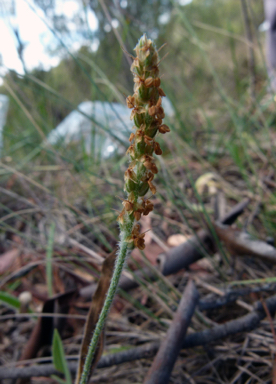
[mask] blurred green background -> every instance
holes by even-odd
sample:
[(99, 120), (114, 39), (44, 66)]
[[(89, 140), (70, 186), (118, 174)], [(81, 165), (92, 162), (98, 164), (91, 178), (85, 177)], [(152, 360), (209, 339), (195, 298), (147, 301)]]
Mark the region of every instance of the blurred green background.
[[(102, 1), (78, 2), (83, 8), (82, 16), (74, 19), (76, 30), (84, 25), (87, 12), (92, 9), (98, 21), (98, 29), (91, 31), (82, 32), (85, 44), (71, 51), (69, 20), (55, 14), (58, 1), (35, 0), (55, 38), (55, 47), (49, 50), (49, 55), (60, 55), (60, 64), (48, 70), (36, 69), (19, 74), (12, 70), (4, 75), (0, 92), (9, 96), (10, 104), (6, 124), (3, 131), (3, 147), (0, 173), (2, 186), (10, 182), (13, 188), (22, 194), (22, 176), (28, 185), (24, 193), (28, 195), (32, 190), (46, 205), (55, 198), (51, 204), (77, 208), (91, 217), (108, 214), (102, 223), (110, 233), (97, 239), (105, 249), (111, 250), (109, 235), (117, 239), (116, 210), (120, 210), (121, 202), (116, 196), (123, 196), (123, 175), (128, 159), (120, 154), (105, 159), (96, 149), (92, 139), (88, 153), (84, 140), (64, 146), (61, 141), (56, 147), (46, 144), (46, 137), (61, 121), (83, 101), (123, 102), (128, 95), (132, 93), (133, 83), (126, 51), (132, 54), (138, 39), (143, 33), (154, 39), (158, 47), (165, 45), (160, 52), (161, 62), (162, 85), (173, 107), (174, 116), (167, 120), (172, 132), (160, 141), (163, 151), (157, 182), (160, 187), (156, 202), (162, 216), (167, 205), (172, 212), (171, 216), (184, 223), (188, 232), (202, 225), (201, 213), (213, 212), (211, 198), (208, 194), (202, 197), (194, 187), (195, 181), (202, 175), (211, 172), (217, 177), (217, 190), (222, 190), (229, 205), (249, 195), (255, 201), (261, 200), (262, 212), (257, 227), (252, 226), (251, 232), (260, 233), (259, 224), (264, 235), (273, 235), (275, 226), (274, 212), (275, 196), (274, 191), (267, 191), (260, 180), (275, 171), (275, 155), (274, 136), (275, 108), (274, 95), (270, 93), (265, 63), (265, 34), (258, 29), (264, 20), (262, 0), (218, 0), (168, 1)], [(24, 67), (24, 44), (21, 52), (19, 38), (17, 42)], [(112, 121), (106, 129), (114, 135)], [(97, 127), (93, 126), (91, 137), (97, 133)], [(252, 38), (248, 41), (248, 28), (251, 32)], [(48, 197), (45, 201), (42, 196), (45, 192)], [(242, 7), (246, 3), (246, 15)], [(245, 18), (249, 19), (249, 24), (244, 23)]]

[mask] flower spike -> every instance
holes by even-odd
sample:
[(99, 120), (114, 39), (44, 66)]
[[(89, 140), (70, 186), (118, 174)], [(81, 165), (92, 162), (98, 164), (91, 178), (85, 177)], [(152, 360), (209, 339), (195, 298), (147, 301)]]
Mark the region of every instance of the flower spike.
[(148, 215), (153, 209), (153, 203), (145, 195), (150, 190), (153, 196), (156, 192), (156, 188), (152, 182), (158, 171), (153, 155), (161, 155), (162, 151), (155, 139), (157, 133), (165, 134), (171, 130), (161, 122), (165, 115), (162, 106), (162, 98), (165, 94), (161, 87), (161, 83), (159, 75), (159, 60), (158, 53), (153, 42), (143, 35), (135, 48), (136, 56), (133, 60), (131, 68), (134, 78), (134, 94), (127, 98), (126, 103), (131, 112), (130, 118), (133, 119), (135, 132), (130, 135), (130, 145), (127, 152), (130, 157), (130, 163), (124, 175), (125, 183), (126, 198), (122, 202), (123, 208), (117, 219), (120, 227), (120, 239), (115, 266), (108, 291), (90, 342), (80, 378), (77, 382), (83, 384), (88, 384), (92, 364), (99, 340), (118, 286), (125, 262), (131, 249), (135, 247), (143, 251), (145, 247), (145, 233), (140, 233), (140, 226), (138, 222), (142, 215)]
[(149, 200), (144, 197), (149, 189), (153, 195), (156, 193), (156, 188), (152, 182), (154, 176), (158, 171), (153, 154), (161, 156), (162, 152), (160, 145), (155, 139), (156, 134), (159, 132), (163, 134), (170, 131), (169, 127), (161, 122), (165, 116), (162, 106), (162, 97), (166, 95), (160, 86), (161, 82), (159, 75), (159, 62), (158, 52), (153, 41), (145, 36), (142, 36), (134, 50), (136, 55), (131, 66), (131, 70), (134, 77), (134, 94), (127, 97), (126, 101), (128, 108), (132, 109), (130, 117), (134, 122), (135, 133), (131, 133), (129, 140), (130, 146), (127, 151), (131, 158), (131, 162), (125, 174), (125, 191), (129, 194), (123, 203), (124, 207), (118, 218), (121, 231), (124, 231), (125, 227), (132, 227), (132, 236), (128, 236), (128, 242), (132, 242), (131, 247), (135, 246), (141, 249), (144, 247), (143, 238), (138, 235), (139, 226), (135, 223), (140, 220), (142, 215), (148, 215), (153, 209), (153, 205)]

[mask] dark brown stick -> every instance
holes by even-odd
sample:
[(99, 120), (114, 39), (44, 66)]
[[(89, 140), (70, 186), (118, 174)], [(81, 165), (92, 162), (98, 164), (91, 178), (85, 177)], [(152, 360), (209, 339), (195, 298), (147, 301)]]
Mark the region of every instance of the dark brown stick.
[(165, 339), (162, 343), (151, 367), (145, 379), (144, 384), (166, 384), (169, 380), (172, 370), (181, 348), (182, 342), (185, 336), (197, 303), (199, 298), (198, 292), (192, 280), (190, 280), (187, 285), (171, 324)]
[[(250, 313), (235, 320), (230, 321), (220, 325), (218, 325), (210, 329), (195, 333), (187, 336), (185, 340), (183, 341), (182, 348), (190, 348), (192, 347), (206, 345), (212, 342), (219, 340), (228, 336), (234, 335), (241, 332), (247, 332), (252, 330), (258, 327), (260, 323), (266, 316), (266, 314), (260, 301), (258, 301), (255, 306), (256, 309)], [(267, 307), (272, 315), (276, 312), (276, 295), (275, 295), (266, 300)]]
[(208, 231), (204, 230), (199, 230), (197, 234), (184, 243), (178, 246), (173, 248), (168, 252), (162, 254), (158, 256), (157, 261), (159, 263), (160, 271), (166, 276), (175, 273), (184, 268), (186, 268), (200, 259), (207, 253), (213, 253), (215, 249), (213, 240)]
[(237, 204), (224, 216), (219, 220), (221, 224), (226, 225), (232, 225), (236, 220), (243, 212), (250, 202), (250, 198), (249, 200), (248, 198), (241, 201), (241, 202)]
[(236, 289), (229, 289), (229, 288), (224, 291), (221, 291), (225, 294), (222, 296), (218, 296), (214, 294), (210, 295), (207, 295), (207, 299), (201, 299), (198, 303), (198, 309), (201, 311), (219, 308), (235, 301), (240, 297), (250, 295), (248, 294), (254, 293), (265, 292), (274, 293), (276, 289), (276, 284), (265, 284), (261, 286), (252, 287), (248, 287)]
[[(242, 332), (248, 332), (258, 327), (260, 323), (266, 316), (263, 306), (261, 302), (256, 302), (255, 307), (256, 309), (252, 312), (235, 320), (230, 321), (207, 330), (188, 335), (184, 340), (182, 344), (183, 349), (206, 345), (226, 337)], [(159, 342), (154, 342), (114, 354), (103, 356), (100, 360), (97, 368), (103, 368), (139, 359), (151, 357), (158, 351), (160, 344)], [(55, 369), (53, 364), (45, 364), (29, 367), (14, 367), (10, 368), (0, 367), (0, 380), (8, 378), (12, 379), (32, 377), (47, 376), (58, 373)], [(272, 317), (276, 310), (276, 294), (265, 301), (265, 302)], [(72, 373), (75, 373), (77, 369), (77, 363), (69, 363), (69, 368)]]

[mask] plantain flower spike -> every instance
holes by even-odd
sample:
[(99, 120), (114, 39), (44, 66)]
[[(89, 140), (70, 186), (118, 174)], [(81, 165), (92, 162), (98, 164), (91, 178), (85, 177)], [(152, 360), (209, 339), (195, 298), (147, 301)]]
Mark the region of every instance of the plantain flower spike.
[(130, 146), (127, 151), (131, 160), (128, 168), (125, 173), (125, 190), (127, 194), (127, 198), (122, 203), (124, 207), (118, 218), (121, 231), (121, 238), (129, 243), (129, 248), (136, 247), (140, 249), (145, 249), (144, 234), (139, 233), (140, 228), (138, 222), (142, 215), (148, 215), (153, 209), (153, 205), (149, 200), (145, 198), (146, 193), (150, 190), (151, 194), (156, 194), (156, 188), (152, 182), (155, 175), (158, 171), (153, 154), (157, 155), (161, 155), (162, 151), (159, 144), (155, 139), (157, 133), (165, 134), (170, 131), (169, 127), (163, 124), (162, 119), (166, 116), (162, 107), (162, 97), (166, 95), (160, 86), (161, 82), (159, 76), (159, 61), (158, 52), (153, 42), (143, 34), (135, 48), (136, 56), (133, 61), (131, 68), (134, 78), (134, 94), (127, 97), (126, 101), (128, 108), (132, 109), (130, 117), (134, 123), (134, 130), (136, 131), (129, 136)]

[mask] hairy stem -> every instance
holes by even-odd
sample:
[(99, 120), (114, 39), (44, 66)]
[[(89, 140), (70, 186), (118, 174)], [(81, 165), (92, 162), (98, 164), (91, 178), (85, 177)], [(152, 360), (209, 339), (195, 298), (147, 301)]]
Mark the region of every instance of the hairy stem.
[(80, 384), (86, 384), (89, 380), (90, 374), (90, 370), (94, 355), (96, 351), (100, 335), (103, 330), (105, 323), (107, 317), (115, 295), (116, 293), (120, 278), (124, 265), (126, 259), (128, 254), (128, 243), (124, 240), (131, 235), (132, 224), (131, 224), (129, 234), (128, 231), (121, 233), (122, 240), (119, 245), (118, 255), (116, 261), (115, 267), (108, 292), (106, 298), (105, 302), (100, 315), (91, 340), (86, 358), (84, 365), (83, 372), (81, 377)]

